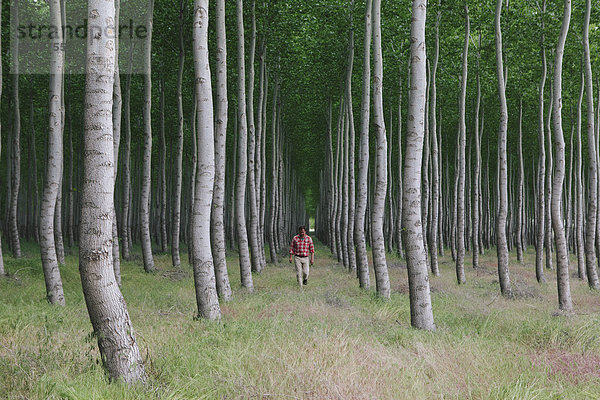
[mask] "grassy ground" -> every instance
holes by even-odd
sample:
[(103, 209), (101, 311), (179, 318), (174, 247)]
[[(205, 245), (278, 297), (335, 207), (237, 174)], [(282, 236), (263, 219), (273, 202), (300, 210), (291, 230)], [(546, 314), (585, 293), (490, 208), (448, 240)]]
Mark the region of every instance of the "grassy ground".
[(390, 301), (383, 302), (372, 291), (360, 291), (356, 279), (328, 256), (327, 248), (317, 245), (317, 256), (307, 289), (298, 289), (290, 264), (269, 265), (261, 275), (254, 275), (256, 292), (248, 295), (240, 287), (236, 257), (228, 258), (230, 275), (235, 291), (235, 299), (222, 307), (224, 315), (221, 323), (194, 322), (195, 305), (192, 275), (187, 264), (180, 270), (172, 269), (169, 255), (156, 255), (157, 273), (144, 274), (140, 259), (122, 264), (123, 290), (149, 375), (149, 385), (130, 388), (120, 384), (108, 384), (99, 362), (99, 355), (83, 299), (76, 258), (70, 256), (62, 270), (67, 307), (50, 307), (44, 299), (45, 291), (37, 247), (25, 245), (25, 259), (4, 258), (10, 278), (0, 279), (0, 398), (139, 399), (253, 398), (258, 399), (342, 399), (490, 398), (495, 399), (600, 398), (600, 294), (590, 291), (585, 283), (572, 277), (572, 290), (576, 312), (570, 316), (558, 315), (554, 271), (547, 271), (548, 284), (540, 286), (535, 282), (532, 248), (523, 267), (512, 258), (511, 275), (517, 298), (508, 301), (500, 296), (494, 253), (489, 252), (481, 258), (482, 269), (474, 270), (467, 264), (467, 285), (456, 285), (454, 267), (448, 255), (441, 260), (442, 277), (431, 277), (433, 304), (437, 333), (421, 332), (411, 328), (406, 270), (403, 260), (388, 257), (393, 293)]

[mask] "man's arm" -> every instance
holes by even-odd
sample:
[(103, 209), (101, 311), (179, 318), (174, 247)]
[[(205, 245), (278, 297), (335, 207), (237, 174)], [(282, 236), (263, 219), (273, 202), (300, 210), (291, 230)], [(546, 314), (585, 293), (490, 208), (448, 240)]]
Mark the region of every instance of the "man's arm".
[(310, 239), (310, 243), (309, 247), (310, 255), (310, 263), (311, 265), (314, 264), (314, 245), (311, 237)]

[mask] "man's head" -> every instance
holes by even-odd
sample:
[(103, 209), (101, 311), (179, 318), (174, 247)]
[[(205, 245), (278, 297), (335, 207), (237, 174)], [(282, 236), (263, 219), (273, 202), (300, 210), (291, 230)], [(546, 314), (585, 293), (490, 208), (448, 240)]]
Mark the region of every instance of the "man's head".
[(303, 237), (306, 233), (306, 229), (305, 226), (301, 225), (303, 226), (299, 226), (298, 231), (299, 235)]

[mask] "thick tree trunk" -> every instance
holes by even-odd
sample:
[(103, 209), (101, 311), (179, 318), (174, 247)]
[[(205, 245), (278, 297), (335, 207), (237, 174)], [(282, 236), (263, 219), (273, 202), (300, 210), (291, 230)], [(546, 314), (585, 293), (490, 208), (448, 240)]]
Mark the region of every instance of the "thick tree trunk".
[(459, 127), (458, 168), (457, 211), (457, 232), (456, 237), (457, 243), (456, 266), (457, 281), (460, 285), (466, 283), (466, 278), (464, 269), (465, 247), (465, 218), (466, 214), (465, 203), (465, 186), (466, 164), (465, 152), (466, 146), (466, 133), (465, 110), (466, 93), (468, 70), (468, 54), (470, 34), (470, 24), (468, 11), (468, 7), (465, 3), (464, 9), (465, 15), (465, 35), (463, 51), (461, 86), (461, 90), (459, 100)]
[(241, 281), (242, 285), (249, 291), (253, 291), (253, 284), (251, 272), (250, 252), (248, 244), (248, 235), (246, 227), (245, 212), (246, 200), (245, 202), (246, 185), (248, 165), (247, 148), (248, 134), (246, 108), (246, 91), (244, 37), (243, 8), (243, 0), (237, 0), (237, 20), (238, 42), (238, 52), (237, 56), (238, 66), (238, 155), (238, 169), (236, 179), (236, 219), (239, 253), (239, 260)]
[(594, 117), (593, 82), (590, 57), (589, 38), (589, 26), (591, 10), (591, 0), (586, 0), (586, 6), (583, 35), (584, 64), (586, 97), (587, 109), (587, 134), (589, 162), (588, 172), (588, 198), (586, 224), (586, 241), (585, 245), (587, 278), (590, 288), (596, 289), (600, 289), (600, 283), (598, 277), (594, 244), (597, 239), (596, 234), (598, 199), (598, 192), (596, 138), (594, 122)]
[(508, 247), (506, 234), (508, 199), (507, 168), (507, 134), (508, 114), (505, 91), (506, 87), (505, 75), (503, 66), (502, 41), (501, 27), (500, 23), (503, 0), (497, 0), (495, 19), (496, 51), (496, 63), (498, 82), (498, 87), (500, 102), (500, 122), (498, 134), (498, 159), (499, 169), (498, 173), (499, 199), (496, 224), (496, 240), (498, 260), (498, 269), (500, 285), (502, 294), (506, 297), (512, 297), (512, 292), (509, 273), (509, 262)]
[(554, 230), (557, 256), (557, 281), (559, 309), (568, 312), (572, 311), (572, 302), (570, 293), (568, 252), (561, 208), (563, 185), (565, 170), (565, 147), (562, 124), (562, 67), (565, 44), (570, 22), (571, 10), (571, 0), (564, 0), (564, 8), (563, 21), (555, 53), (553, 92), (554, 101), (553, 114), (553, 121), (556, 163), (552, 195), (552, 225)]
[[(373, 96), (373, 118), (376, 137), (376, 148), (375, 187), (371, 221), (373, 233), (372, 241), (373, 263), (376, 280), (376, 287), (378, 295), (386, 299), (390, 298), (390, 285), (385, 250), (383, 231), (383, 221), (387, 183), (387, 142), (383, 112), (383, 65), (381, 43), (381, 0), (373, 0)], [(412, 7), (425, 7), (424, 3), (421, 5), (415, 3)]]
[[(98, 343), (104, 366), (112, 380), (122, 379), (129, 384), (145, 380), (146, 376), (141, 357), (125, 302), (116, 282), (112, 265), (112, 218), (114, 203), (114, 153), (112, 135), (112, 110), (115, 48), (109, 36), (96, 35), (88, 41), (86, 75), (84, 157), (84, 179), (82, 189), (82, 207), (80, 229), (80, 267), (81, 281), (88, 311)], [(89, 22), (105, 28), (114, 18), (114, 3), (97, 0), (89, 0), (88, 7)]]
[(421, 172), (425, 117), (426, 68), (425, 39), (426, 4), (425, 0), (414, 0), (412, 6), (411, 39), (411, 88), (409, 95), (406, 154), (404, 165), (403, 216), (403, 231), (408, 271), (411, 318), (411, 325), (417, 328), (428, 330), (435, 330), (430, 293), (426, 255), (422, 236), (423, 232), (421, 225)]
[(193, 216), (193, 262), (194, 278), (198, 311), (198, 317), (212, 320), (221, 318), (221, 314), (218, 299), (213, 260), (211, 251), (210, 222), (211, 206), (213, 195), (215, 168), (213, 101), (208, 48), (208, 0), (195, 0), (194, 7), (193, 36), (193, 48), (195, 72), (195, 90), (198, 101), (197, 118), (197, 167)]
[[(186, 2), (181, 0), (179, 4), (179, 52), (178, 59), (177, 92), (178, 125), (175, 167), (175, 187), (173, 203), (171, 242), (171, 253), (172, 263), (174, 267), (179, 267), (181, 263), (180, 254), (181, 209), (181, 200), (183, 172), (182, 166), (183, 162), (184, 126), (183, 101), (183, 77), (185, 61), (184, 34), (184, 14), (186, 10)], [(217, 22), (220, 10), (217, 6)], [(217, 52), (218, 56), (221, 53)], [(219, 107), (217, 102), (217, 108)]]
[[(119, 54), (119, 39), (117, 35), (115, 38), (115, 72), (113, 94), (113, 138), (114, 160), (114, 181), (116, 186), (117, 180), (117, 176), (119, 161), (119, 152), (121, 133), (122, 99), (118, 52)], [(112, 248), (113, 262), (113, 268), (116, 280), (119, 285), (121, 284), (120, 259), (119, 239), (118, 235), (117, 216), (116, 209), (113, 205), (113, 217), (112, 228), (113, 244)], [(115, 0), (115, 25), (119, 27), (120, 7), (121, 0)], [(116, 203), (116, 196), (113, 203)]]
[(150, 233), (150, 211), (151, 177), (152, 134), (151, 111), (152, 94), (151, 65), (151, 53), (153, 22), (153, 16), (154, 0), (148, 0), (147, 15), (147, 20), (146, 20), (148, 32), (145, 45), (144, 54), (144, 106), (143, 110), (144, 130), (144, 139), (142, 167), (142, 175), (140, 203), (139, 209), (140, 213), (140, 223), (143, 261), (145, 271), (150, 272), (154, 270), (154, 262), (152, 252), (152, 245)]
[[(64, 305), (65, 302), (55, 243), (55, 211), (62, 173), (63, 160), (62, 129), (62, 76), (64, 65), (64, 53), (60, 51), (51, 51), (51, 67), (49, 97), (49, 127), (47, 164), (40, 216), (40, 248), (42, 263), (46, 285), (47, 300), (52, 304)], [(50, 23), (55, 26), (61, 26), (61, 15), (60, 0), (52, 0), (50, 4)], [(63, 41), (62, 35), (60, 32), (51, 44), (59, 45)]]
[(232, 294), (227, 269), (225, 250), (224, 204), (225, 196), (225, 171), (226, 137), (228, 111), (227, 88), (227, 79), (225, 17), (225, 0), (217, 0), (216, 9), (217, 43), (216, 86), (216, 119), (214, 136), (215, 168), (215, 176), (213, 192), (211, 219), (211, 242), (217, 293), (225, 301), (230, 301)]

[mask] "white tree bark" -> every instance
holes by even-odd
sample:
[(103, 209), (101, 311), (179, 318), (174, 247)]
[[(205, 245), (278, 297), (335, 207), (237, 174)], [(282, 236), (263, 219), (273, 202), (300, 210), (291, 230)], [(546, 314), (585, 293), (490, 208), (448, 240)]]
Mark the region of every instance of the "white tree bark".
[[(86, 86), (85, 98), (84, 175), (82, 190), (82, 205), (80, 225), (80, 273), (85, 300), (104, 365), (111, 379), (122, 379), (129, 384), (146, 380), (145, 371), (125, 302), (116, 282), (112, 265), (112, 219), (114, 204), (114, 159), (112, 113), (115, 49), (114, 41), (106, 34), (90, 34), (87, 51)], [(114, 3), (100, 0), (89, 0), (88, 5), (89, 24), (103, 28), (101, 32), (114, 32)]]
[(143, 111), (144, 129), (144, 143), (142, 169), (142, 178), (140, 202), (140, 215), (142, 252), (145, 272), (150, 272), (154, 270), (154, 262), (152, 252), (152, 246), (150, 234), (150, 208), (151, 176), (152, 131), (151, 114), (152, 91), (151, 68), (151, 53), (153, 22), (153, 16), (154, 0), (148, 0), (147, 14), (147, 18), (146, 22), (148, 31), (144, 51), (144, 107)]
[(215, 168), (214, 131), (213, 100), (208, 48), (208, 35), (209, 15), (208, 0), (195, 0), (194, 7), (193, 34), (193, 46), (195, 77), (195, 90), (198, 101), (197, 118), (197, 167), (193, 216), (193, 263), (194, 277), (198, 310), (198, 317), (212, 320), (221, 318), (221, 314), (218, 299), (213, 260), (211, 251), (210, 224), (211, 207), (213, 195)]
[(217, 0), (216, 9), (217, 43), (216, 53), (217, 57), (216, 70), (216, 116), (214, 137), (215, 165), (215, 174), (212, 211), (211, 216), (211, 242), (216, 282), (217, 294), (225, 301), (230, 301), (232, 293), (228, 275), (225, 253), (225, 236), (224, 213), (225, 189), (225, 171), (226, 139), (228, 105), (227, 94), (227, 80), (225, 16), (225, 0)]
[(422, 236), (423, 234), (421, 218), (421, 171), (424, 135), (426, 91), (426, 63), (425, 40), (426, 0), (413, 0), (412, 7), (412, 17), (410, 38), (411, 48), (411, 88), (409, 95), (406, 152), (404, 164), (403, 211), (403, 232), (408, 272), (411, 319), (411, 325), (419, 329), (435, 330), (431, 301), (426, 253)]
[(439, 210), (440, 188), (439, 161), (439, 156), (437, 134), (437, 95), (436, 78), (439, 56), (439, 27), (441, 16), (441, 0), (438, 3), (438, 9), (436, 17), (435, 31), (434, 57), (431, 72), (430, 105), (430, 115), (429, 132), (431, 140), (432, 178), (432, 196), (431, 200), (432, 204), (431, 221), (429, 232), (429, 246), (430, 262), (432, 274), (439, 276), (438, 247), (438, 228)]
[(565, 171), (565, 147), (562, 123), (562, 68), (565, 43), (570, 23), (571, 9), (571, 0), (564, 0), (564, 9), (563, 20), (555, 53), (553, 92), (554, 101), (553, 114), (553, 121), (556, 164), (553, 185), (551, 210), (552, 214), (552, 224), (555, 236), (557, 264), (557, 281), (559, 309), (568, 312), (572, 311), (572, 301), (570, 292), (569, 273), (568, 267), (569, 265), (567, 244), (561, 209), (563, 186)]
[(468, 70), (468, 56), (470, 33), (470, 24), (467, 4), (465, 3), (464, 7), (465, 19), (465, 34), (463, 51), (461, 89), (459, 100), (459, 136), (458, 159), (458, 178), (457, 201), (457, 231), (456, 238), (457, 244), (456, 267), (457, 280), (460, 285), (466, 283), (466, 278), (464, 269), (465, 247), (465, 217), (466, 213), (465, 204), (465, 186), (466, 164), (465, 150), (466, 148), (466, 133), (465, 110), (466, 93)]
[(589, 160), (588, 187), (588, 198), (586, 224), (586, 241), (585, 245), (587, 277), (590, 288), (596, 289), (600, 289), (600, 283), (598, 277), (596, 262), (595, 246), (597, 223), (598, 193), (596, 137), (594, 122), (593, 80), (590, 57), (589, 38), (589, 26), (591, 10), (591, 0), (586, 0), (586, 6), (583, 35), (584, 64), (586, 97), (587, 109), (587, 135)]
[(498, 81), (498, 88), (500, 103), (500, 121), (498, 133), (498, 172), (499, 200), (496, 223), (496, 241), (498, 260), (498, 269), (501, 292), (505, 297), (512, 297), (512, 292), (509, 273), (509, 262), (508, 247), (506, 233), (508, 200), (507, 165), (507, 134), (508, 114), (505, 91), (506, 87), (505, 75), (503, 65), (502, 42), (501, 23), (500, 25), (502, 6), (503, 0), (497, 0), (495, 19), (496, 51), (496, 69)]
[(381, 43), (381, 0), (373, 0), (373, 80), (373, 118), (376, 137), (376, 167), (375, 188), (372, 211), (372, 228), (373, 234), (372, 241), (373, 263), (376, 280), (376, 287), (378, 295), (386, 299), (390, 297), (390, 285), (385, 250), (383, 231), (383, 221), (387, 184), (387, 142), (383, 111), (383, 65)]
[[(21, 127), (20, 116), (19, 79), (20, 75), (19, 70), (19, 40), (15, 30), (11, 30), (14, 32), (11, 36), (10, 45), (10, 50), (12, 66), (11, 76), (12, 92), (12, 108), (13, 114), (11, 160), (11, 177), (9, 203), (8, 225), (10, 244), (14, 257), (19, 259), (22, 255), (21, 253), (20, 238), (18, 228), (18, 201), (20, 186), (20, 156), (21, 150), (20, 145)], [(13, 1), (11, 4), (11, 23), (18, 27), (19, 19), (19, 1)]]
[(249, 291), (253, 291), (253, 284), (251, 272), (250, 254), (248, 242), (248, 235), (246, 227), (245, 212), (245, 200), (247, 173), (248, 166), (247, 161), (247, 134), (248, 134), (246, 114), (246, 91), (244, 37), (243, 8), (243, 0), (237, 0), (237, 16), (238, 50), (237, 58), (238, 64), (238, 159), (238, 169), (236, 179), (236, 219), (239, 253), (239, 258), (241, 282), (244, 287)]
[[(54, 224), (55, 208), (62, 174), (63, 158), (62, 115), (61, 107), (64, 60), (64, 52), (60, 50), (51, 50), (49, 101), (49, 124), (47, 165), (40, 214), (40, 248), (42, 263), (46, 285), (47, 300), (52, 304), (64, 305), (65, 301), (55, 245)], [(61, 7), (60, 0), (53, 0), (49, 2), (50, 10), (50, 24), (54, 26), (62, 26), (61, 19)], [(51, 43), (51, 49), (56, 47), (61, 48), (63, 42), (62, 33), (59, 28), (56, 37)]]
[(177, 267), (181, 265), (180, 254), (181, 207), (181, 200), (183, 172), (182, 168), (183, 160), (184, 128), (183, 99), (183, 77), (185, 61), (184, 34), (184, 15), (186, 8), (186, 4), (184, 0), (180, 0), (179, 7), (179, 44), (177, 94), (178, 124), (175, 169), (175, 190), (173, 202), (171, 252), (173, 266)]

